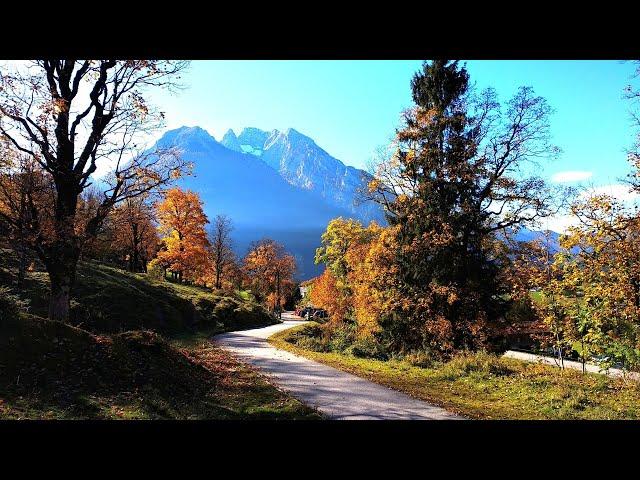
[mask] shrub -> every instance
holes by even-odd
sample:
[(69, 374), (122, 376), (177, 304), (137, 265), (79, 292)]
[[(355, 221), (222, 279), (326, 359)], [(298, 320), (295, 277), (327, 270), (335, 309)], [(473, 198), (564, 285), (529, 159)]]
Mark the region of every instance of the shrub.
[(158, 259), (154, 259), (150, 261), (147, 267), (147, 275), (151, 278), (155, 280), (165, 280), (164, 274), (164, 270), (160, 263)]
[(474, 353), (466, 352), (462, 352), (454, 357), (442, 367), (442, 372), (445, 377), (452, 380), (474, 374), (482, 376), (507, 376), (515, 372), (507, 365), (502, 359), (495, 355), (485, 352), (478, 352)]
[(357, 339), (349, 348), (347, 352), (356, 357), (361, 358), (371, 358), (381, 360), (387, 360), (389, 357), (389, 353), (383, 345), (372, 336), (365, 336)]
[(285, 341), (289, 343), (300, 347), (301, 348), (321, 352), (325, 352), (330, 351), (328, 338), (324, 335), (323, 329), (318, 325), (307, 325), (302, 329), (292, 333), (285, 337)]
[(14, 294), (10, 288), (2, 286), (0, 286), (0, 321), (8, 320), (16, 318), (21, 312), (26, 312), (29, 306), (29, 302), (21, 299), (18, 295)]
[(331, 351), (329, 344), (321, 337), (313, 337), (303, 336), (295, 339), (295, 345), (306, 350), (314, 351), (319, 352), (327, 352)]
[(433, 353), (425, 351), (416, 351), (408, 354), (403, 357), (403, 359), (412, 365), (423, 368), (429, 368), (434, 366), (438, 361), (437, 357)]
[(340, 352), (344, 352), (355, 342), (356, 338), (355, 325), (343, 324), (338, 326), (330, 327), (325, 330), (329, 345), (331, 351)]

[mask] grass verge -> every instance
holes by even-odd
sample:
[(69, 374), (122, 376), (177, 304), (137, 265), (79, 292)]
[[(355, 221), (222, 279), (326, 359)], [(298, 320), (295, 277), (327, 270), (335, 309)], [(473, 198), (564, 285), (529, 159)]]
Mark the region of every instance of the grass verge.
[(441, 406), (451, 411), (475, 419), (640, 419), (640, 384), (595, 374), (585, 374), (570, 370), (563, 371), (554, 367), (501, 358), (486, 353), (462, 354), (446, 363), (434, 365), (428, 368), (415, 366), (404, 360), (378, 360), (356, 357), (342, 353), (313, 351), (294, 344), (301, 333), (313, 325), (302, 325), (273, 335), (267, 340), (274, 346), (351, 373), (425, 401)]

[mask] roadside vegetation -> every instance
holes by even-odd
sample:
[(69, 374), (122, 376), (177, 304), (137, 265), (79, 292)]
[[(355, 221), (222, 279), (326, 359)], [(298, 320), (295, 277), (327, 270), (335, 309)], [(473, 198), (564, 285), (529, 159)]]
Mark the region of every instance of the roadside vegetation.
[[(640, 384), (596, 374), (585, 374), (572, 370), (561, 370), (555, 367), (503, 358), (488, 352), (460, 352), (448, 360), (440, 361), (416, 354), (400, 357), (380, 350), (376, 344), (350, 343), (346, 333), (323, 339), (321, 325), (308, 324), (278, 333), (268, 340), (274, 346), (362, 377), (419, 399), (433, 403), (468, 418), (483, 419), (640, 419)], [(342, 336), (343, 341), (336, 340)]]

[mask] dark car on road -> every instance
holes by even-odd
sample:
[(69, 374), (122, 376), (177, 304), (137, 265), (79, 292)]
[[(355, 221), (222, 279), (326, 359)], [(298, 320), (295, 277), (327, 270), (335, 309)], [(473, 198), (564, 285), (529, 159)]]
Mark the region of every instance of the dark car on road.
[(317, 309), (312, 313), (311, 317), (316, 320), (323, 319), (323, 320), (328, 318), (328, 313), (323, 309)]

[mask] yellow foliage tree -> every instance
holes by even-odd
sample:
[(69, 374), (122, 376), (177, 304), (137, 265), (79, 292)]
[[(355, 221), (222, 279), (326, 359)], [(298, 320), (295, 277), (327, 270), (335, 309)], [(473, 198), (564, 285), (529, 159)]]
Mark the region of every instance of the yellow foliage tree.
[(545, 298), (557, 300), (546, 304), (545, 319), (551, 328), (559, 328), (565, 341), (582, 354), (583, 360), (592, 355), (605, 355), (604, 367), (619, 361), (626, 368), (634, 368), (640, 365), (640, 219), (611, 197), (604, 195), (595, 195), (572, 205), (572, 211), (580, 221), (579, 225), (569, 228), (568, 233), (560, 239), (564, 251), (557, 255), (553, 267), (556, 274), (544, 288)]

